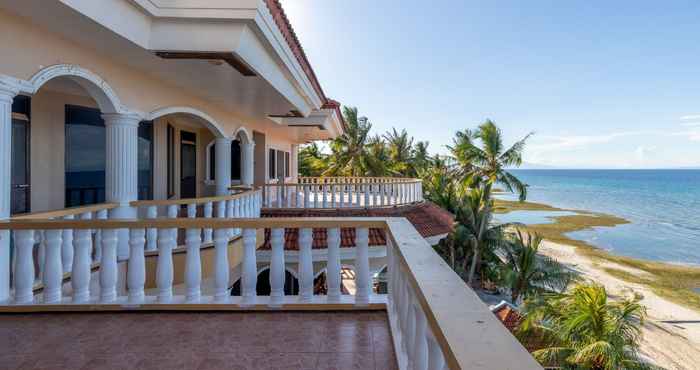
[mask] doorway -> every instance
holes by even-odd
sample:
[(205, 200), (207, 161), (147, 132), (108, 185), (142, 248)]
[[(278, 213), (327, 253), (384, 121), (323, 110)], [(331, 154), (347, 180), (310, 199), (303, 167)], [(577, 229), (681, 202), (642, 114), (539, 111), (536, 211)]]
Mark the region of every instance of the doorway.
[(197, 137), (196, 133), (185, 131), (180, 131), (180, 160), (181, 164), (180, 173), (180, 199), (192, 198), (196, 198), (196, 174), (197, 168), (196, 164), (197, 160), (197, 150), (196, 143)]
[(266, 173), (267, 175), (266, 166), (267, 163), (266, 158), (266, 139), (264, 134), (256, 131), (253, 131), (253, 140), (255, 144), (254, 153), (254, 185), (259, 186), (266, 184)]
[(30, 163), (30, 98), (25, 96), (17, 96), (13, 102), (12, 112), (11, 167), (11, 215), (26, 213), (30, 212), (31, 208)]

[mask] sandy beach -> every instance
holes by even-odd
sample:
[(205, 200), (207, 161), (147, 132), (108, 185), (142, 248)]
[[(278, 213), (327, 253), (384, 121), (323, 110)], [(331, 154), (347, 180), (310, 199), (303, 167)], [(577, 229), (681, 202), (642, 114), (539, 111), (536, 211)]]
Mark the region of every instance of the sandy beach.
[(643, 296), (641, 303), (647, 307), (648, 319), (644, 326), (643, 331), (644, 336), (641, 347), (642, 353), (658, 365), (668, 369), (697, 369), (700, 363), (700, 312), (687, 308), (663, 298), (653, 293), (649, 287), (621, 280), (606, 272), (603, 268), (612, 269), (618, 269), (633, 274), (648, 274), (648, 272), (610, 262), (599, 262), (577, 252), (576, 247), (544, 240), (539, 251), (557, 260), (569, 268), (580, 273), (582, 277), (603, 285), (612, 296), (622, 296), (636, 294)]

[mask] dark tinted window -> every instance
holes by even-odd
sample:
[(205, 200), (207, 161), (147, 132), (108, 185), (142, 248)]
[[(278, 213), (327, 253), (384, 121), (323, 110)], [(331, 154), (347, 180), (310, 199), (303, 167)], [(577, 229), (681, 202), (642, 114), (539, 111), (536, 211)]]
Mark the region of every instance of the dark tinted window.
[(67, 105), (65, 109), (65, 206), (70, 207), (105, 202), (105, 127), (99, 110), (90, 108)]
[(233, 180), (241, 180), (241, 148), (239, 139), (232, 142), (231, 155), (232, 159), (231, 160), (231, 176)]
[(269, 178), (271, 179), (275, 179), (277, 178), (276, 173), (276, 152), (273, 148), (269, 150), (268, 159), (269, 163), (268, 164)]
[(290, 177), (290, 154), (289, 152), (285, 152), (285, 177)]
[(138, 200), (148, 200), (153, 199), (153, 121), (144, 121), (139, 124), (138, 133)]

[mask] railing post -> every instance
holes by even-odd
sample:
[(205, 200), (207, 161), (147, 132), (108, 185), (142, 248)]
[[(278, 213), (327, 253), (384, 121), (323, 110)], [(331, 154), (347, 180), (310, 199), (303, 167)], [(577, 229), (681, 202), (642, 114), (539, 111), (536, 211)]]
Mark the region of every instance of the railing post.
[(201, 265), (200, 250), (201, 246), (200, 229), (191, 228), (186, 230), (186, 244), (187, 248), (186, 255), (185, 276), (186, 292), (186, 303), (194, 303), (199, 302), (201, 293), (200, 294), (201, 276)]
[(328, 288), (327, 295), (327, 301), (332, 303), (339, 302), (341, 297), (340, 282), (341, 274), (340, 247), (340, 228), (329, 228), (327, 231), (328, 254), (327, 261), (327, 284)]
[(172, 299), (173, 269), (172, 249), (173, 245), (173, 233), (171, 229), (158, 229), (158, 251), (159, 249), (156, 271), (156, 283), (158, 291), (158, 303), (169, 303)]
[(241, 302), (245, 305), (251, 305), (255, 304), (256, 298), (257, 275), (256, 246), (257, 233), (256, 229), (243, 229), (243, 247), (244, 251), (242, 265), (241, 290)]
[(371, 291), (371, 284), (369, 262), (368, 244), (369, 244), (369, 228), (358, 228), (356, 231), (356, 284), (357, 282), (355, 303), (359, 305), (365, 305), (369, 303)]
[(271, 242), (272, 252), (270, 264), (270, 274), (269, 272), (271, 290), (270, 297), (270, 305), (277, 306), (283, 303), (285, 294), (284, 291), (285, 273), (284, 248), (284, 238), (285, 228), (273, 228), (271, 231)]
[(312, 245), (313, 241), (313, 234), (311, 228), (302, 228), (299, 233), (299, 269), (300, 301), (305, 302), (311, 302), (313, 298), (313, 282), (314, 278), (313, 273)]
[(75, 231), (75, 251), (72, 269), (71, 284), (73, 292), (72, 299), (72, 303), (85, 303), (89, 301), (90, 297), (90, 293), (89, 289), (90, 285), (91, 269), (91, 257), (90, 255), (92, 243), (91, 230), (80, 229)]
[(214, 233), (215, 237), (215, 290), (214, 301), (217, 303), (224, 303), (228, 302), (230, 298), (229, 287), (229, 268), (228, 255), (229, 231), (225, 229), (216, 229)]
[[(71, 271), (74, 253), (73, 240), (73, 229), (64, 229), (62, 232), (62, 243), (60, 247), (60, 255), (62, 263), (62, 272), (66, 273)], [(62, 218), (65, 220), (71, 220), (75, 219), (74, 215), (68, 215)]]
[(14, 234), (17, 255), (15, 259), (16, 264), (14, 281), (15, 289), (15, 303), (20, 304), (28, 304), (33, 303), (34, 298), (33, 293), (33, 287), (35, 279), (35, 273), (33, 255), (33, 248), (35, 243), (33, 230), (16, 230)]
[(128, 296), (129, 303), (139, 303), (143, 302), (145, 298), (144, 289), (146, 272), (144, 250), (144, 246), (146, 241), (145, 236), (146, 232), (145, 229), (140, 228), (130, 229), (130, 256), (128, 262), (127, 280)]
[[(213, 242), (213, 230), (210, 228), (205, 228), (203, 231), (203, 243), (208, 244)], [(204, 206), (204, 217), (207, 218), (212, 218), (213, 216), (213, 203), (211, 202), (206, 202)]]
[(116, 287), (117, 281), (117, 230), (113, 229), (104, 229), (102, 237), (102, 256), (99, 273), (100, 283), (100, 303), (111, 303), (115, 301), (117, 297)]

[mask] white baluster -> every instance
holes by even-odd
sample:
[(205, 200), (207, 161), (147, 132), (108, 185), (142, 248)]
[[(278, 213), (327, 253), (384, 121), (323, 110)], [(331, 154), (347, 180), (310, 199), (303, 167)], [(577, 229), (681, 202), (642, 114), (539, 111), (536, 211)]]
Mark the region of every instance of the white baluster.
[(189, 203), (191, 204), (187, 204), (187, 218), (196, 218), (197, 208), (197, 204), (195, 203)]
[(330, 194), (331, 204), (331, 208), (336, 208), (336, 185), (332, 184), (331, 186), (330, 184)]
[[(210, 228), (205, 228), (203, 232), (203, 243), (208, 244), (213, 242), (213, 230)], [(213, 203), (211, 202), (206, 202), (204, 206), (204, 217), (209, 219), (213, 217)]]
[(314, 277), (313, 270), (312, 249), (313, 237), (311, 228), (300, 229), (299, 238), (299, 269), (300, 301), (305, 302), (311, 302), (313, 298), (313, 285)]
[[(173, 219), (178, 217), (179, 210), (180, 206), (178, 205), (169, 205), (167, 208), (167, 217)], [(178, 229), (176, 228), (171, 228), (170, 231), (172, 235), (170, 240), (171, 242), (171, 250), (177, 248), (178, 244)]]
[(340, 277), (341, 272), (340, 249), (340, 228), (331, 228), (327, 230), (328, 255), (327, 268), (327, 287), (328, 285), (327, 298), (328, 302), (339, 302), (341, 297), (340, 283), (341, 285)]
[[(146, 251), (153, 251), (157, 250), (157, 246), (158, 232), (156, 228), (148, 228), (146, 232)], [(156, 205), (147, 206), (146, 213), (146, 219), (156, 219), (158, 216), (158, 209)]]
[[(97, 229), (95, 237), (95, 249), (93, 259), (94, 262), (100, 262), (102, 258), (102, 251), (103, 229)], [(108, 210), (99, 210), (97, 213), (97, 220), (104, 220), (108, 219)]]
[[(234, 218), (234, 202), (233, 200), (230, 200), (226, 201), (226, 216), (229, 220)], [(232, 238), (234, 234), (234, 228), (229, 228), (231, 229), (228, 229), (229, 234), (229, 238)]]
[(34, 299), (33, 292), (33, 287), (35, 279), (35, 273), (33, 257), (34, 237), (34, 230), (18, 230), (14, 232), (15, 246), (16, 246), (15, 273), (14, 281), (15, 287), (15, 303), (20, 304), (32, 304)]
[(145, 297), (144, 290), (146, 272), (144, 250), (144, 246), (146, 241), (145, 237), (146, 233), (145, 229), (138, 228), (136, 229), (130, 229), (130, 238), (129, 242), (130, 248), (130, 256), (128, 262), (127, 278), (128, 298), (129, 303), (142, 303)]
[(321, 185), (322, 199), (322, 208), (326, 209), (327, 207), (328, 209), (327, 194), (327, 186), (329, 185), (323, 184)]
[[(43, 303), (61, 303), (61, 290), (63, 274), (62, 257), (62, 230), (45, 230), (45, 236), (47, 240), (46, 245), (46, 252), (44, 266), (44, 272), (45, 284), (43, 292)], [(71, 246), (71, 258), (72, 256), (72, 244)]]
[(320, 206), (319, 187), (318, 183), (317, 185), (316, 183), (314, 186), (313, 184), (314, 200), (313, 207), (315, 208), (319, 208)]
[(37, 231), (38, 244), (37, 256), (38, 262), (38, 278), (41, 283), (45, 285), (45, 276), (44, 271), (46, 251), (46, 244), (47, 240), (45, 235), (45, 231)]
[[(66, 229), (62, 231), (62, 244), (60, 248), (60, 253), (62, 264), (62, 272), (65, 273), (70, 272), (72, 268), (73, 257), (74, 253), (73, 242), (73, 229)], [(71, 220), (75, 219), (74, 215), (68, 215), (63, 217), (64, 220)]]
[(343, 208), (345, 205), (345, 190), (346, 186), (345, 184), (341, 184), (339, 194), (340, 192), (340, 206), (338, 207)]
[(271, 231), (271, 240), (272, 252), (270, 264), (270, 274), (269, 272), (271, 290), (270, 297), (270, 305), (282, 305), (284, 298), (285, 269), (284, 254), (284, 228), (273, 228)]
[(357, 234), (356, 237), (356, 279), (357, 287), (355, 300), (357, 304), (363, 305), (369, 303), (371, 292), (371, 281), (369, 263), (369, 253), (368, 249), (369, 237), (369, 228), (359, 228), (355, 230)]
[(90, 254), (92, 245), (91, 230), (83, 229), (75, 230), (75, 251), (72, 269), (71, 284), (73, 292), (72, 303), (87, 303), (90, 299), (90, 293), (91, 263), (92, 259)]
[(185, 270), (186, 300), (187, 303), (195, 303), (200, 300), (201, 292), (200, 286), (202, 277), (201, 270), (201, 261), (200, 252), (201, 244), (200, 229), (187, 229), (186, 234), (186, 243), (187, 249)]
[(446, 369), (446, 366), (444, 356), (442, 350), (433, 335), (428, 330), (428, 337), (427, 341), (428, 345), (428, 369), (433, 370), (441, 370)]
[[(246, 217), (244, 213), (241, 208), (241, 203), (242, 199), (239, 198), (232, 200), (233, 204), (233, 218), (242, 218)], [(240, 235), (242, 229), (238, 228), (234, 228), (233, 231), (233, 235), (236, 236)]]
[(228, 302), (230, 298), (229, 285), (229, 273), (228, 250), (228, 244), (229, 240), (228, 235), (229, 231), (225, 229), (216, 229), (214, 233), (215, 245), (215, 290), (214, 299), (216, 303), (224, 303)]
[(428, 370), (428, 354), (427, 331), (427, 324), (426, 319), (417, 301), (413, 308), (415, 318), (416, 332), (413, 345), (414, 362), (413, 370)]
[(115, 301), (117, 297), (116, 289), (118, 272), (117, 271), (117, 230), (113, 229), (104, 229), (102, 233), (102, 253), (99, 272), (100, 290), (100, 303), (111, 303)]
[(291, 208), (292, 202), (292, 194), (293, 186), (284, 186), (285, 193), (286, 199), (286, 208)]
[(304, 191), (304, 195), (303, 206), (304, 209), (308, 209), (309, 208), (310, 200), (309, 201), (310, 192), (309, 185), (304, 185), (303, 187)]
[(173, 260), (172, 256), (173, 242), (173, 233), (171, 229), (158, 229), (158, 257), (156, 271), (156, 284), (158, 291), (158, 303), (167, 303), (171, 302), (173, 294), (172, 292), (173, 276)]
[(364, 187), (364, 207), (369, 207), (370, 205), (370, 186), (369, 184), (365, 184)]
[(257, 273), (256, 250), (256, 229), (243, 229), (243, 245), (244, 253), (242, 263), (241, 291), (242, 303), (246, 305), (251, 305), (255, 303), (256, 299)]

